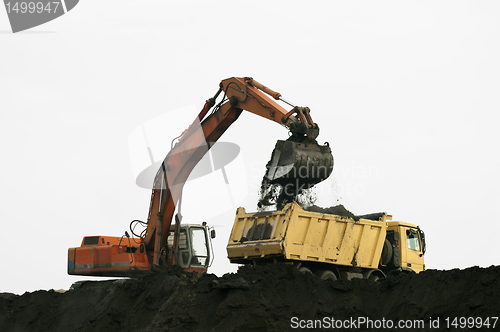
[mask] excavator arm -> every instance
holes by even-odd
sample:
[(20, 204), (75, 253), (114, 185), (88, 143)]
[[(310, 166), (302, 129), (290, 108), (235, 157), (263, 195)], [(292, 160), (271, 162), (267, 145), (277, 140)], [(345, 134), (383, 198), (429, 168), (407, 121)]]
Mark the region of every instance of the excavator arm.
[[(249, 77), (243, 78), (234, 77), (222, 81), (219, 90), (213, 98), (207, 100), (202, 110), (194, 122), (186, 129), (172, 149), (165, 158), (155, 178), (153, 187), (146, 232), (144, 242), (147, 248), (154, 249), (154, 263), (159, 265), (161, 248), (165, 248), (168, 235), (174, 215), (175, 208), (181, 194), (183, 186), (189, 175), (196, 165), (210, 148), (237, 119), (243, 110), (245, 110), (285, 126), (289, 128), (293, 135), (306, 137), (313, 142), (319, 132), (318, 126), (312, 121), (308, 108), (302, 107), (295, 107), (290, 111), (286, 110), (271, 98), (276, 100), (281, 99), (281, 95), (268, 88)], [(224, 94), (223, 101), (215, 106), (216, 99), (220, 93)], [(215, 107), (212, 113), (206, 116), (213, 106)]]

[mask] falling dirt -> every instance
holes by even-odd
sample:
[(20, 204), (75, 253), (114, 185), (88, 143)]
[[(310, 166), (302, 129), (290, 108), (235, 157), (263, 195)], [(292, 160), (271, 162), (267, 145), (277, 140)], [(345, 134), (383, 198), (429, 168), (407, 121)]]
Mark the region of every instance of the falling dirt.
[(275, 206), (276, 210), (280, 210), (284, 208), (285, 205), (294, 201), (298, 203), (303, 209), (313, 206), (317, 198), (315, 193), (312, 188), (302, 189), (297, 192), (295, 191), (291, 191), (295, 193), (291, 195), (287, 195), (286, 192), (281, 185), (270, 185), (263, 179), (259, 195), (260, 198), (257, 207), (259, 211), (267, 210), (266, 207)]
[[(90, 281), (79, 284), (67, 292), (39, 291), (18, 296), (4, 293), (0, 295), (0, 325), (3, 331), (232, 331), (286, 331), (299, 324), (305, 326), (317, 320), (325, 321), (369, 319), (373, 321), (422, 321), (425, 326), (418, 331), (446, 331), (446, 318), (467, 317), (482, 318), (497, 316), (500, 293), (500, 266), (485, 268), (473, 267), (463, 270), (431, 270), (409, 275), (391, 275), (384, 281), (379, 282), (357, 279), (349, 281), (324, 281), (311, 274), (302, 274), (290, 264), (273, 264), (264, 266), (244, 266), (238, 273), (225, 275), (219, 278), (212, 274), (185, 273), (179, 269), (161, 270), (138, 279), (123, 279), (115, 281)], [(357, 325), (352, 331), (364, 331), (375, 330), (366, 325)], [(434, 323), (438, 320), (439, 328), (430, 328), (431, 318)], [(388, 331), (397, 329), (382, 329)]]
[(285, 205), (294, 201), (299, 201), (299, 198), (304, 190), (299, 188), (294, 185), (293, 181), (288, 184), (283, 185), (281, 184), (270, 184), (265, 176), (262, 180), (259, 194), (258, 209), (262, 210), (267, 207), (271, 206), (275, 206), (277, 210), (283, 209)]

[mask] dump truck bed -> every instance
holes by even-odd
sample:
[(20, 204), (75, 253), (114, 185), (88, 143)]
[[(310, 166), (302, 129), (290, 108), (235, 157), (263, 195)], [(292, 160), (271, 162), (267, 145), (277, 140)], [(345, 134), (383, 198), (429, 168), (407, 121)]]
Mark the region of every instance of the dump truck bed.
[(254, 263), (260, 260), (299, 261), (305, 261), (327, 263), (339, 265), (372, 268), (378, 267), (387, 229), (386, 215), (377, 220), (360, 219), (356, 221), (354, 219), (335, 215), (304, 211), (296, 202), (285, 205), (283, 210), (271, 212), (247, 213), (244, 208), (238, 208), (227, 248), (228, 257), (232, 263)]

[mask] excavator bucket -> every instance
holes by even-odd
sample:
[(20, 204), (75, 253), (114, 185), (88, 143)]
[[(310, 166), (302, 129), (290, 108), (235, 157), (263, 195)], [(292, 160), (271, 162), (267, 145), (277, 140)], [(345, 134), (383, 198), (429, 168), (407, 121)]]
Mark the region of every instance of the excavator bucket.
[(333, 158), (330, 147), (327, 144), (322, 146), (318, 145), (314, 140), (305, 139), (300, 142), (290, 140), (284, 141), (278, 140), (272, 154), (271, 159), (267, 165), (267, 171), (264, 180), (269, 184), (278, 184), (285, 188), (290, 186), (297, 190), (307, 189), (329, 177), (333, 169)]

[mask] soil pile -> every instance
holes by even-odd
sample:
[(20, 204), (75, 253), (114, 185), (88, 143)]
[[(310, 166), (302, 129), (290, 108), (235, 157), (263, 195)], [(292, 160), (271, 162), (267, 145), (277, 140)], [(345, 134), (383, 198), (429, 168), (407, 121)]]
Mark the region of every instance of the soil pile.
[[(383, 282), (374, 282), (367, 280), (335, 281), (323, 281), (313, 275), (299, 273), (294, 266), (283, 264), (253, 267), (245, 265), (237, 274), (228, 274), (220, 278), (210, 274), (186, 273), (178, 269), (160, 270), (139, 279), (123, 279), (116, 281), (89, 281), (74, 285), (68, 292), (38, 291), (20, 296), (5, 293), (0, 296), (0, 325), (3, 331), (243, 331), (288, 331), (299, 325), (306, 326), (319, 319), (323, 324), (334, 324), (339, 320), (352, 320), (357, 325), (348, 326), (356, 331), (375, 330), (369, 326), (356, 323), (360, 318), (370, 319), (376, 324), (376, 320), (390, 320), (396, 324), (399, 320), (424, 322), (425, 327), (417, 330), (446, 331), (446, 317), (466, 317), (483, 318), (497, 316), (500, 293), (500, 266), (445, 271), (429, 270), (419, 274), (401, 275), (391, 275)], [(434, 322), (439, 318), (439, 328), (429, 326), (431, 317)], [(332, 328), (325, 325), (321, 326), (327, 330)]]
[(342, 205), (338, 205), (325, 208), (314, 205), (307, 207), (304, 208), (304, 210), (320, 213), (327, 214), (336, 215), (344, 217), (352, 218), (355, 220), (359, 220), (359, 217), (354, 215), (353, 213), (348, 210)]

